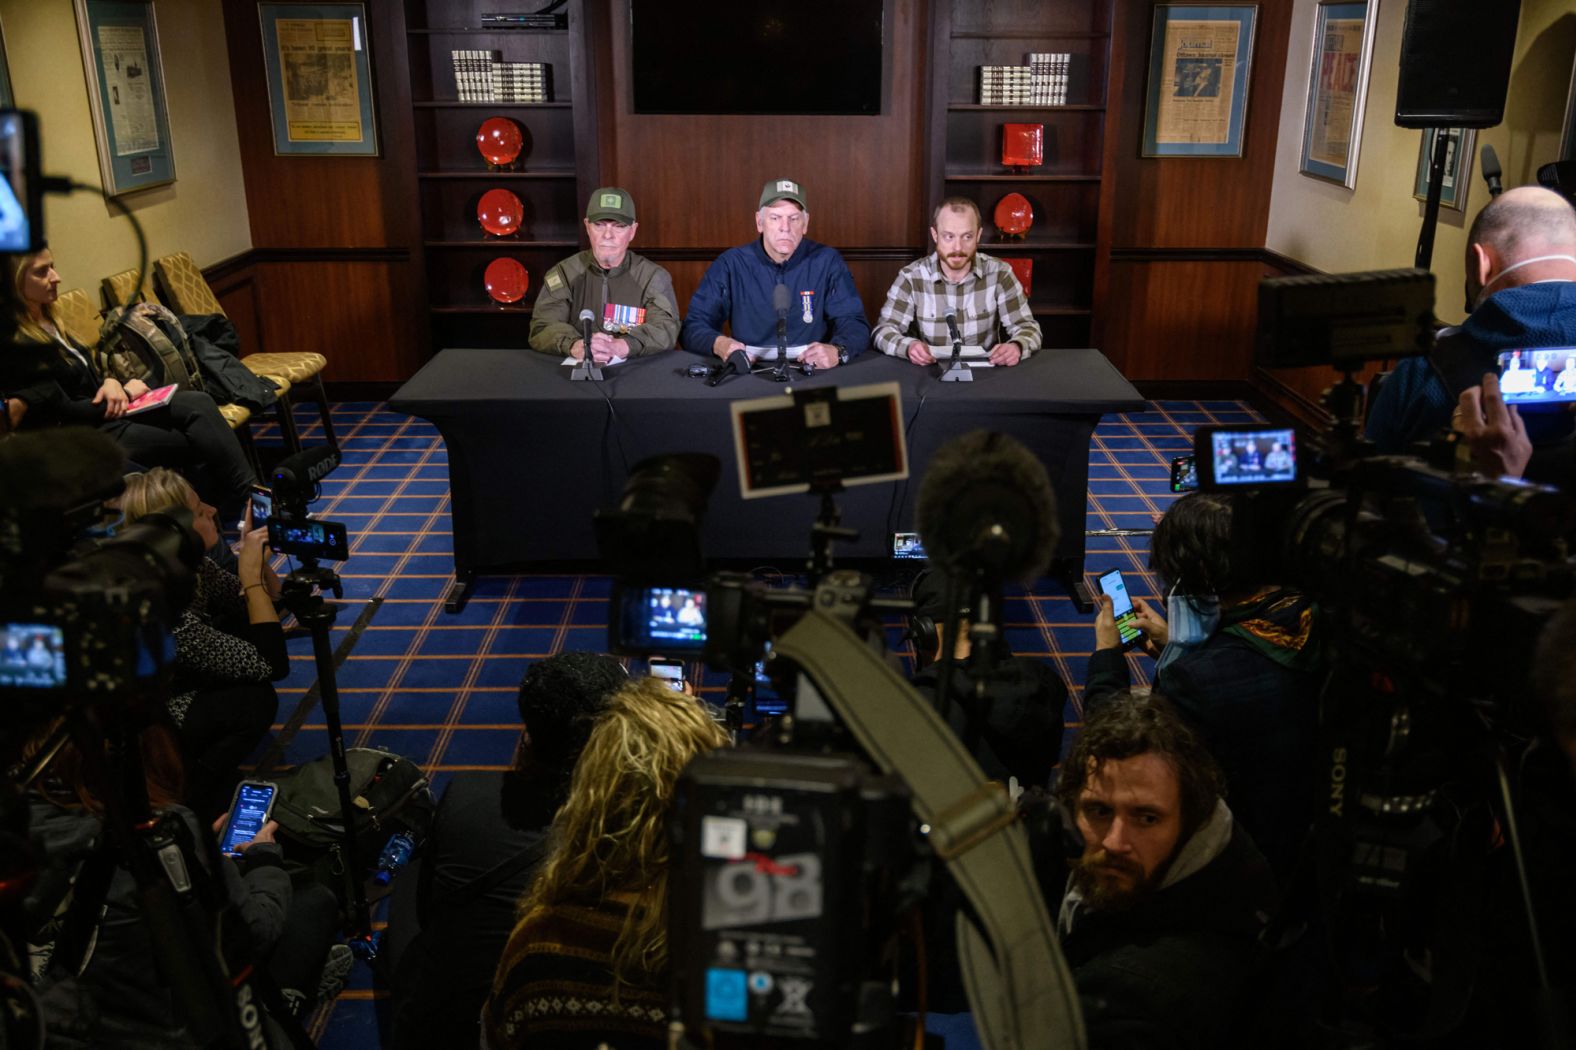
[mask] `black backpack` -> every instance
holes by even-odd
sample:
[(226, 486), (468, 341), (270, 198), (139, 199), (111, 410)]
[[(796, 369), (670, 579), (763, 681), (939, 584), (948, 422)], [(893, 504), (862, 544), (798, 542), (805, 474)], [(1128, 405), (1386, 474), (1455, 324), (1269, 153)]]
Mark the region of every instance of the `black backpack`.
[(151, 389), (174, 383), (184, 390), (205, 391), (201, 368), (184, 331), (175, 315), (159, 304), (139, 302), (112, 309), (102, 323), (96, 352), (101, 372), (124, 383), (132, 379), (143, 380)]
[[(355, 837), (360, 879), (369, 878), (383, 849), (393, 835), (403, 833), (419, 848), (430, 832), (436, 806), (429, 782), (418, 765), (404, 757), (376, 748), (348, 748), (346, 754), (350, 792), (355, 813)], [(347, 903), (342, 852), (341, 809), (333, 775), (331, 756), (327, 755), (272, 778), (280, 786), (271, 817), (280, 824), (276, 835), (283, 849), (286, 868), (295, 879), (317, 881), (331, 889), (343, 904)]]

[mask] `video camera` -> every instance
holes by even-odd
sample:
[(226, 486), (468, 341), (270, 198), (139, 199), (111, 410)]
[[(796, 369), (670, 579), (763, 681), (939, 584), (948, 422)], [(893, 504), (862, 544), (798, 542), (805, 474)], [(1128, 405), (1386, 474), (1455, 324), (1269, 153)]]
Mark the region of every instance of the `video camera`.
[(307, 508), (318, 496), (320, 481), (340, 465), (341, 457), (339, 449), (330, 445), (303, 451), (280, 462), (272, 474), (272, 512), (268, 521), (269, 545), (277, 552), (308, 559), (348, 560), (348, 531), (342, 523), (318, 520), (309, 515)]
[(1194, 437), (1200, 489), (1233, 500), (1233, 552), (1252, 562), (1251, 577), (1298, 588), (1318, 602), (1327, 674), (1321, 698), (1316, 880), (1330, 952), (1349, 988), (1361, 985), (1381, 1028), (1393, 1036), (1422, 1038), (1451, 1031), (1468, 1004), (1443, 978), (1420, 979), (1400, 960), (1430, 957), (1435, 974), (1469, 971), (1477, 962), (1466, 956), (1449, 900), (1476, 899), (1493, 822), (1505, 828), (1516, 863), (1521, 861), (1504, 755), (1535, 732), (1530, 675), (1541, 627), (1576, 587), (1570, 555), (1576, 507), (1559, 489), (1455, 471), (1456, 451), (1448, 437), (1436, 440), (1427, 458), (1379, 454), (1363, 437), (1363, 395), (1353, 375), (1365, 362), (1425, 352), (1433, 346), (1433, 277), (1421, 270), (1262, 281), (1258, 363), (1268, 368), (1331, 364), (1346, 374), (1324, 397), (1333, 419), (1326, 431), (1300, 439), (1294, 429), (1260, 425), (1201, 428)]
[[(823, 511), (813, 528), (809, 586), (770, 587), (744, 573), (708, 572), (699, 539), (707, 499), (721, 472), (715, 458), (693, 455), (657, 457), (633, 468), (618, 507), (595, 517), (600, 552), (615, 576), (608, 639), (614, 652), (693, 660), (730, 672), (729, 721), (736, 727), (761, 710), (767, 688), (779, 713), (744, 749), (701, 756), (685, 768), (676, 791), (669, 898), (669, 952), (674, 959), (674, 1016), (687, 1033), (710, 1047), (757, 1046), (775, 1040), (826, 1046), (897, 1046), (900, 1030), (893, 981), (900, 917), (926, 897), (932, 863), (961, 863), (960, 854), (1008, 880), (990, 892), (960, 874), (974, 908), (997, 917), (958, 949), (973, 958), (987, 994), (1019, 1005), (1006, 1016), (981, 1017), (981, 1028), (1027, 1046), (1081, 1046), (1080, 1014), (1037, 888), (1012, 876), (1030, 870), (1010, 799), (984, 778), (940, 716), (899, 677), (886, 656), (883, 614), (909, 612), (912, 601), (879, 597), (869, 576), (832, 568), (831, 543), (854, 534), (841, 527), (832, 494), (847, 483), (888, 481), (908, 474), (898, 391), (889, 383), (878, 388), (827, 388), (734, 404), (740, 487), (746, 498), (792, 491), (819, 495)], [(920, 489), (920, 530), (929, 555), (986, 594), (1045, 565), (1056, 543), (1056, 517), (1043, 467), (1009, 439), (979, 433), (950, 459), (938, 453)], [(993, 625), (987, 600), (974, 605), (984, 630)]]

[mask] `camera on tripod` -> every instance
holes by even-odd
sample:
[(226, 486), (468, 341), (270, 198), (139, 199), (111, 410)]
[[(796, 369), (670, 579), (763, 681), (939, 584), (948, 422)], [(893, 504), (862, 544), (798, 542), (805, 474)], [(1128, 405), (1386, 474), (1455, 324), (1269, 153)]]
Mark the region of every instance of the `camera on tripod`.
[(307, 506), (317, 498), (319, 482), (340, 465), (341, 458), (338, 448), (327, 446), (299, 453), (281, 462), (273, 473), (273, 507), (268, 522), (269, 545), (276, 552), (306, 559), (349, 560), (347, 529), (342, 523), (314, 519), (308, 514)]

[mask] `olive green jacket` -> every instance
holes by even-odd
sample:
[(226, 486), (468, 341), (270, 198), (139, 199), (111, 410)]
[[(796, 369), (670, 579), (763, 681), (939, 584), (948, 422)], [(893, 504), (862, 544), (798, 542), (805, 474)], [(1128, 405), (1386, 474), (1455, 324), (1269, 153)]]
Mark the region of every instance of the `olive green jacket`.
[[(630, 251), (622, 264), (613, 270), (601, 269), (592, 252), (586, 249), (550, 268), (533, 308), (528, 345), (541, 352), (564, 356), (581, 336), (577, 317), (588, 308), (595, 318), (594, 329), (627, 340), (632, 356), (668, 350), (676, 347), (680, 324), (670, 275), (663, 267)], [(604, 307), (608, 304), (645, 309), (644, 321), (626, 331), (613, 331), (603, 328)]]

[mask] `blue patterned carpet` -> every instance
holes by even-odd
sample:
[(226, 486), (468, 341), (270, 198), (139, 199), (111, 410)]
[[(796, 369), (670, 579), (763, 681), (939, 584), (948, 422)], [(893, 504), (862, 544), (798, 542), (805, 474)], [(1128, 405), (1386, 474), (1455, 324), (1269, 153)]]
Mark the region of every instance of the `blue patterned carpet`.
[[(505, 767), (510, 761), (519, 729), (513, 693), (527, 664), (565, 649), (605, 649), (609, 579), (601, 576), (529, 575), (483, 578), (462, 614), (446, 615), (441, 599), (452, 571), (446, 451), (434, 427), (372, 403), (340, 403), (334, 409), (335, 429), (344, 451), (343, 463), (326, 483), (314, 513), (348, 525), (352, 557), (340, 567), (346, 596), (334, 634), (334, 647), (342, 647), (359, 617), (367, 624), (343, 660), (338, 676), (347, 744), (384, 746), (421, 762), (439, 790), (455, 772)], [(1169, 460), (1190, 450), (1192, 430), (1202, 424), (1251, 422), (1259, 418), (1241, 402), (1154, 402), (1149, 412), (1107, 419), (1097, 430), (1090, 453), (1089, 529), (1147, 529), (1173, 498), (1168, 490)], [(1049, 659), (1074, 689), (1065, 718), (1070, 729), (1081, 722), (1079, 687), (1093, 642), (1092, 621), (1048, 582), (1010, 594), (1006, 608), (1009, 638), (1017, 653)], [(293, 764), (327, 752), (325, 730), (312, 688), (316, 675), (309, 639), (291, 641), (292, 674), (280, 687), (282, 760)], [(378, 1047), (377, 993), (365, 964), (358, 964), (347, 992), (311, 1019), (310, 1032), (331, 1050)], [(1156, 589), (1147, 571), (1147, 537), (1089, 537), (1087, 567), (1091, 574), (1121, 567), (1135, 597), (1154, 598)], [(723, 676), (695, 671), (701, 696), (721, 702)], [(306, 443), (323, 440), (315, 415), (303, 411), (298, 422)], [(1134, 655), (1135, 667), (1147, 681), (1147, 661)], [(265, 428), (257, 436), (265, 447), (273, 436)]]

